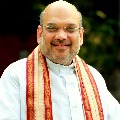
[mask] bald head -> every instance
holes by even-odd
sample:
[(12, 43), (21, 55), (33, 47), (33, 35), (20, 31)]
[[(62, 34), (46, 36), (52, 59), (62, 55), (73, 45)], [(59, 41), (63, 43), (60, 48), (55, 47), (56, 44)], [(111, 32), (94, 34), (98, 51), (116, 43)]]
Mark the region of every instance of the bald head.
[(45, 9), (45, 11), (46, 11), (53, 8), (54, 9), (59, 8), (57, 9), (61, 8), (65, 9), (66, 8), (73, 9), (77, 11), (76, 7), (73, 5), (65, 1), (59, 0), (61, 1), (56, 1), (48, 5)]
[(65, 18), (69, 16), (72, 16), (74, 20), (75, 19), (78, 19), (79, 21), (79, 25), (82, 26), (82, 18), (81, 14), (74, 5), (71, 4), (65, 1), (59, 0), (60, 1), (56, 1), (48, 5), (42, 13), (41, 12), (40, 19), (40, 25), (43, 25), (45, 19), (51, 17), (51, 13), (53, 17), (54, 15), (55, 17), (59, 15), (60, 17), (61, 19), (61, 17), (64, 18), (65, 16)]

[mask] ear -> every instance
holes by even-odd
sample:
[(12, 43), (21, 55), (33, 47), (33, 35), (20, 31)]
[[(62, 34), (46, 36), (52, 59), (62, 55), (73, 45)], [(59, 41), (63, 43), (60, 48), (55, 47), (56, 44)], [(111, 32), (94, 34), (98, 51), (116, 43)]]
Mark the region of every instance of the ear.
[(40, 39), (42, 34), (42, 27), (39, 25), (37, 29), (37, 43), (39, 44), (40, 43)]
[(83, 40), (84, 28), (82, 26), (80, 29), (80, 40), (81, 46), (83, 44)]

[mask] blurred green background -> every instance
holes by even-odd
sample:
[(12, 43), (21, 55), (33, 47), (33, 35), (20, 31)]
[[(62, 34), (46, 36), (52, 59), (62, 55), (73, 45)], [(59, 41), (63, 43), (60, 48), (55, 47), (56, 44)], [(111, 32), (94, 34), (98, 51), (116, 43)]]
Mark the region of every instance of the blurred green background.
[[(84, 43), (82, 47), (81, 48), (79, 55), (80, 56), (89, 64), (94, 67), (102, 74), (105, 79), (108, 88), (118, 101), (120, 102), (120, 46), (120, 0), (99, 0), (101, 1), (95, 0), (65, 0), (75, 5), (82, 14), (83, 18), (83, 26), (85, 30), (84, 39)], [(36, 38), (36, 33), (37, 27), (39, 24), (39, 17), (40, 13), (45, 7), (47, 5), (50, 3), (56, 1), (54, 0), (14, 0), (8, 1), (10, 0), (4, 0), (6, 1), (1, 1), (0, 6), (0, 57), (1, 55), (0, 61), (1, 65), (0, 66), (0, 74), (1, 76), (4, 70), (10, 63), (27, 56), (37, 45)]]

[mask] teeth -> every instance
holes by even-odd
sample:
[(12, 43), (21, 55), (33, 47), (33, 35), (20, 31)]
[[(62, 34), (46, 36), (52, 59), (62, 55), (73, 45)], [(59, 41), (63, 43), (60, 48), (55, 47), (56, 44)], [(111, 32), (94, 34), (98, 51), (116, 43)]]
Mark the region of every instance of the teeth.
[(62, 44), (58, 45), (60, 44), (52, 44), (50, 45), (59, 46), (70, 46), (72, 44), (65, 44), (67, 45)]

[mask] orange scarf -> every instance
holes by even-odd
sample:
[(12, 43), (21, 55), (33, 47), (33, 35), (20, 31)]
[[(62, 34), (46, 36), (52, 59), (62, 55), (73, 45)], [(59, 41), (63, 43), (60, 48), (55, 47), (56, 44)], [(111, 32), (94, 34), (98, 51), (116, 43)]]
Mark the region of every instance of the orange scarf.
[[(37, 46), (34, 51), (28, 56), (26, 66), (26, 96), (27, 114), (27, 120), (53, 120), (52, 113), (52, 108), (51, 93), (50, 84), (49, 73), (45, 57), (42, 54), (38, 48)], [(98, 90), (94, 79), (87, 65), (82, 59), (77, 56), (76, 56), (73, 61), (75, 66), (75, 69), (78, 81), (80, 91), (81, 91), (82, 98), (83, 102), (83, 106), (86, 120), (104, 120), (104, 118), (102, 106)]]

